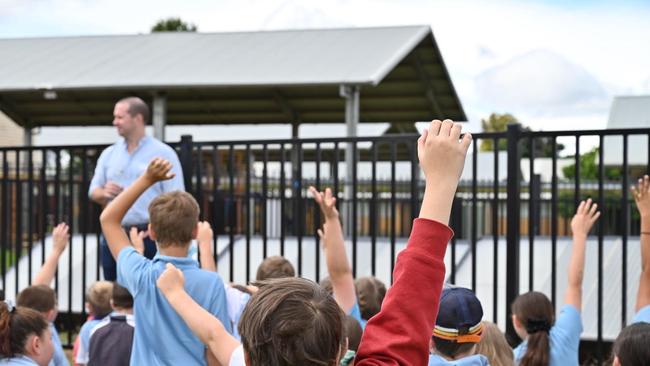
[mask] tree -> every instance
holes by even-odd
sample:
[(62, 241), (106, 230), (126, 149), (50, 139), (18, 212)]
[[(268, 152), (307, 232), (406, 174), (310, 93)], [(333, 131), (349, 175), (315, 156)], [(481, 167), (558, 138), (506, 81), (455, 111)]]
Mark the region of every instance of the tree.
[[(580, 178), (588, 180), (598, 180), (599, 168), (596, 162), (600, 148), (596, 147), (588, 152), (581, 155), (579, 159), (580, 169)], [(604, 171), (605, 178), (611, 180), (621, 179), (622, 174), (621, 168), (616, 167), (609, 167), (605, 166)], [(564, 176), (568, 179), (575, 179), (575, 164), (571, 164), (562, 169)]]
[[(492, 113), (487, 120), (482, 118), (481, 122), (482, 128), (484, 132), (505, 132), (509, 124), (520, 123), (516, 117), (509, 113), (503, 114)], [(535, 138), (535, 157), (553, 157), (552, 138), (545, 137)], [(480, 151), (494, 151), (494, 139), (481, 139)], [(529, 158), (531, 156), (530, 151), (530, 144), (524, 142), (520, 147), (523, 157)], [(508, 140), (504, 138), (498, 140), (498, 151), (506, 151), (508, 146)], [(556, 153), (559, 153), (566, 147), (562, 144), (556, 142)], [(524, 126), (523, 131), (532, 131), (529, 127)]]
[[(506, 131), (509, 124), (519, 123), (519, 121), (512, 115), (508, 113), (506, 114), (502, 114), (492, 113), (487, 120), (483, 119), (481, 121), (481, 125), (484, 132), (502, 132)], [(483, 151), (494, 151), (493, 141), (492, 139), (481, 139), (480, 150)], [(507, 150), (507, 140), (501, 138), (498, 143), (498, 150), (503, 151)]]
[(189, 24), (183, 21), (179, 18), (169, 18), (167, 19), (163, 19), (159, 21), (152, 27), (151, 31), (152, 33), (157, 32), (196, 32), (197, 28), (195, 24)]

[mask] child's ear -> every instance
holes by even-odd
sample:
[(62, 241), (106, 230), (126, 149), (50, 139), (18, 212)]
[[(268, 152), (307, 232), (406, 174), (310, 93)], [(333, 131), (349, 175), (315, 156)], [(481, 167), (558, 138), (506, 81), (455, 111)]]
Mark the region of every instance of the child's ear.
[(157, 240), (157, 236), (151, 224), (148, 224), (148, 236), (151, 240), (155, 241)]
[(35, 335), (31, 335), (28, 339), (26, 343), (26, 351), (35, 355), (38, 355), (41, 351), (41, 341), (39, 337)]
[(617, 356), (615, 356), (612, 364), (614, 366), (621, 366), (620, 362)]
[(197, 224), (194, 228), (192, 232), (192, 239), (196, 239), (198, 234), (198, 222)]

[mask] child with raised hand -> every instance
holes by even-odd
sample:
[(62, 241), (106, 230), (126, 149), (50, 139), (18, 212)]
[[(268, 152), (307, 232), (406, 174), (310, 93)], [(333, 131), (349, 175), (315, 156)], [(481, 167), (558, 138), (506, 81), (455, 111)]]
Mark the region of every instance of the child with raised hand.
[(326, 260), (326, 264), (333, 293), (334, 298), (345, 313), (355, 318), (363, 328), (366, 322), (362, 319), (357, 299), (352, 269), (348, 260), (345, 248), (342, 226), (339, 217), (339, 213), (336, 207), (336, 198), (334, 197), (330, 188), (326, 188), (324, 192), (319, 192), (316, 188), (312, 186), (309, 191), (318, 205), (324, 217), (324, 223), (322, 229), (318, 229), (318, 233), (321, 240), (321, 244)]
[(9, 305), (3, 301), (0, 301), (0, 365), (14, 366), (25, 365), (32, 365), (45, 366), (49, 364), (52, 358), (54, 351), (54, 346), (52, 342), (52, 337), (48, 323), (39, 312), (25, 307), (9, 308)]
[[(461, 125), (435, 120), (418, 140), (418, 155), (427, 181), (420, 218), (416, 219), (409, 243), (399, 256), (394, 273), (395, 283), (387, 295), (381, 311), (368, 322), (354, 365), (427, 365), (429, 340), (436, 318), (444, 277), (444, 253), (452, 232), (446, 225), (449, 219), (453, 199), (472, 137), (468, 133), (461, 138)], [(344, 315), (336, 301), (322, 288), (309, 280), (294, 278), (277, 279), (262, 283), (242, 314), (239, 327), (242, 338), (241, 345), (224, 330), (223, 323), (209, 314), (186, 294), (182, 273), (170, 264), (156, 283), (169, 302), (208, 347), (221, 365), (298, 365), (337, 365), (345, 352), (345, 339), (343, 335)]]
[(157, 289), (155, 283), (157, 278), (169, 262), (181, 268), (187, 280), (185, 285), (190, 297), (225, 324), (226, 330), (230, 332), (223, 281), (217, 273), (200, 270), (196, 261), (186, 257), (191, 240), (196, 237), (199, 213), (198, 205), (192, 196), (184, 192), (170, 192), (162, 194), (153, 200), (149, 207), (150, 223), (147, 234), (157, 243), (158, 253), (152, 261), (140, 255), (129, 243), (129, 239), (121, 226), (121, 220), (140, 195), (156, 183), (173, 178), (169, 161), (156, 158), (148, 166), (146, 171), (135, 182), (108, 204), (100, 218), (102, 229), (110, 250), (117, 261), (118, 283), (125, 287), (134, 297), (134, 311), (136, 315), (135, 335), (130, 365), (206, 365), (205, 347), (170, 306)]
[(633, 323), (642, 322), (650, 323), (650, 177), (646, 174), (643, 178), (638, 180), (637, 187), (633, 187), (632, 191), (635, 202), (640, 215), (640, 234), (641, 256), (641, 274), (639, 284), (635, 309), (636, 312)]
[(70, 238), (68, 225), (64, 223), (60, 223), (53, 229), (52, 236), (52, 250), (43, 264), (41, 268), (34, 278), (31, 286), (24, 289), (20, 292), (17, 298), (17, 305), (30, 308), (41, 313), (49, 323), (49, 329), (54, 347), (54, 354), (49, 364), (53, 366), (69, 365), (65, 355), (60, 338), (54, 324), (54, 322), (58, 314), (56, 294), (51, 287), (58, 265), (59, 259), (67, 247)]
[(582, 329), (581, 311), (582, 305), (582, 287), (585, 257), (586, 240), (589, 232), (601, 214), (597, 210), (597, 205), (591, 199), (581, 202), (571, 222), (573, 238), (573, 245), (568, 270), (568, 283), (564, 300), (564, 305), (556, 322), (554, 308), (547, 296), (539, 292), (530, 292), (519, 296), (512, 304), (512, 319), (514, 327), (517, 333), (524, 341), (514, 350), (515, 360), (520, 366), (548, 365), (553, 366), (578, 365), (578, 351)]
[(462, 126), (448, 120), (442, 121), (434, 120), (418, 140), (418, 156), (426, 181), (424, 196), (419, 216), (414, 222), (411, 234), (406, 248), (399, 254), (393, 274), (394, 282), (383, 302), (380, 312), (368, 321), (355, 361), (355, 366), (374, 365), (427, 365), (430, 339), (436, 322), (445, 273), (444, 258), (447, 245), (453, 234), (448, 225), (453, 200), (464, 165), (466, 155), (472, 140), (469, 134), (461, 135)]

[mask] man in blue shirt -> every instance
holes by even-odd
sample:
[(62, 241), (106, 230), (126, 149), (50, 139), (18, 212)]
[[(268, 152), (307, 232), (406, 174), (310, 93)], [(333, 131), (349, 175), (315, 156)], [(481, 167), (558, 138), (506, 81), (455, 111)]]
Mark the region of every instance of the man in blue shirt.
[[(113, 113), (114, 117), (113, 123), (122, 139), (105, 149), (98, 159), (94, 175), (89, 188), (89, 198), (103, 206), (111, 201), (142, 174), (151, 160), (157, 156), (172, 162), (174, 178), (168, 181), (159, 182), (146, 191), (134, 204), (122, 220), (122, 226), (126, 229), (136, 226), (140, 232), (146, 230), (149, 222), (148, 207), (150, 202), (160, 194), (177, 190), (184, 191), (184, 183), (181, 166), (175, 151), (167, 145), (152, 137), (145, 135), (145, 126), (148, 122), (150, 113), (147, 105), (142, 99), (135, 97), (129, 97), (116, 102)], [(102, 236), (101, 245), (102, 264), (105, 280), (115, 281), (116, 277), (115, 260), (111, 255), (104, 238)], [(145, 238), (145, 248), (144, 255), (148, 258), (153, 258), (156, 252), (156, 247), (153, 240)]]
[(195, 302), (221, 321), (227, 331), (231, 333), (223, 281), (217, 273), (200, 270), (197, 261), (187, 257), (190, 242), (196, 237), (198, 228), (199, 206), (192, 196), (184, 192), (169, 192), (156, 197), (149, 206), (150, 217), (149, 234), (158, 244), (159, 253), (151, 260), (140, 255), (130, 244), (121, 224), (126, 213), (138, 198), (153, 186), (173, 178), (170, 161), (155, 158), (148, 166), (144, 173), (105, 208), (100, 218), (102, 229), (112, 255), (117, 259), (118, 283), (127, 288), (134, 298), (135, 332), (130, 365), (206, 365), (206, 348), (175, 311), (156, 287), (156, 280), (168, 264), (172, 264), (183, 271), (186, 280), (185, 289)]

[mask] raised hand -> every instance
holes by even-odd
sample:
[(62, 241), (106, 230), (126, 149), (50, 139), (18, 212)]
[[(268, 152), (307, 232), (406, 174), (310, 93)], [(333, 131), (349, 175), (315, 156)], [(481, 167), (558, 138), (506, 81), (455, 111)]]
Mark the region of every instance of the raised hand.
[(52, 233), (53, 239), (53, 250), (60, 254), (64, 251), (67, 246), (69, 242), (70, 237), (69, 232), (69, 228), (67, 224), (62, 222), (55, 227)]
[(171, 162), (161, 158), (154, 158), (149, 164), (146, 171), (144, 175), (147, 179), (153, 182), (168, 180), (174, 178), (175, 174), (171, 172), (172, 166)]
[(576, 213), (572, 219), (571, 224), (571, 228), (574, 236), (579, 235), (577, 236), (586, 237), (594, 224), (600, 216), (600, 212), (598, 210), (598, 205), (592, 202), (592, 199), (588, 199), (587, 201), (581, 201), (577, 209)]
[(205, 221), (198, 222), (197, 239), (199, 245), (203, 244), (207, 244), (212, 245), (213, 237), (213, 231), (209, 222)]
[(137, 252), (143, 255), (144, 255), (144, 239), (148, 236), (148, 232), (146, 231), (142, 231), (138, 232), (138, 230), (136, 227), (132, 227), (129, 232), (130, 241)]
[(438, 121), (440, 120), (433, 120), (428, 129), (424, 130), (421, 136), (418, 140), (418, 156), (420, 163), (422, 169), (428, 182), (436, 182), (437, 185), (452, 185), (454, 191), (463, 170), (466, 155), (472, 140), (471, 134), (467, 133), (461, 138), (462, 125), (458, 123), (454, 123), (450, 120)]
[(314, 187), (310, 185), (309, 191), (312, 195), (315, 201), (319, 206), (322, 212), (326, 219), (338, 219), (339, 213), (336, 207), (336, 197), (334, 197), (330, 188), (326, 188), (325, 192), (320, 192)]
[(640, 214), (642, 218), (650, 218), (650, 178), (647, 174), (644, 177), (639, 179), (636, 187), (632, 187), (631, 190), (636, 204)]

